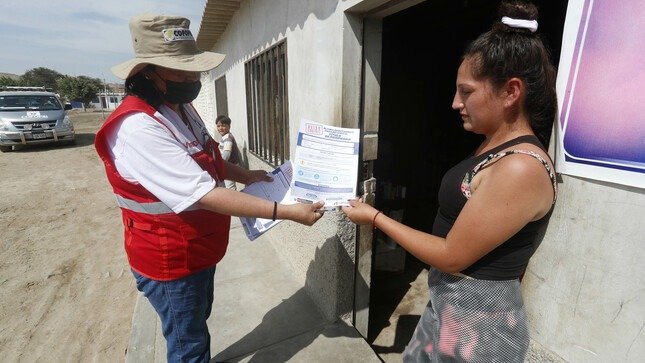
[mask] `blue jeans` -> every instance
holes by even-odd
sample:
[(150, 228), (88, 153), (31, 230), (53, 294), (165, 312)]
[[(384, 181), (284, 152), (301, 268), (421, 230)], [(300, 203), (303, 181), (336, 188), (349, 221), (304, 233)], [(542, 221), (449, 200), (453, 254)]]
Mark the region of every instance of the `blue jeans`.
[(164, 336), (167, 344), (167, 362), (210, 362), (210, 337), (206, 321), (210, 314), (213, 300), (215, 266), (177, 280), (169, 281), (156, 281), (143, 276), (133, 271), (138, 290), (144, 293), (160, 317)]

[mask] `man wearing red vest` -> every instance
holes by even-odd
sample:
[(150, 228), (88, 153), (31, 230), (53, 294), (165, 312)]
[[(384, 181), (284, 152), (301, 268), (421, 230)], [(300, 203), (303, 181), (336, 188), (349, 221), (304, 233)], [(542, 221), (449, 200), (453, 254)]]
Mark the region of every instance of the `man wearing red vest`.
[(271, 179), (265, 171), (244, 169), (222, 159), (218, 147), (190, 102), (196, 98), (201, 88), (200, 73), (215, 68), (223, 61), (224, 55), (199, 50), (189, 29), (190, 21), (184, 18), (145, 14), (134, 18), (129, 23), (136, 58), (111, 68), (113, 73), (126, 81), (127, 96), (122, 103), (110, 116), (96, 135), (95, 145), (122, 213), (125, 232), (124, 246), (139, 290), (147, 297), (161, 318), (163, 332), (167, 342), (168, 362), (208, 362), (210, 358), (210, 337), (206, 323), (211, 310), (215, 267), (227, 250), (230, 216), (288, 219), (310, 226), (323, 216), (322, 203), (282, 205), (225, 188), (223, 182), (225, 178), (245, 184)]

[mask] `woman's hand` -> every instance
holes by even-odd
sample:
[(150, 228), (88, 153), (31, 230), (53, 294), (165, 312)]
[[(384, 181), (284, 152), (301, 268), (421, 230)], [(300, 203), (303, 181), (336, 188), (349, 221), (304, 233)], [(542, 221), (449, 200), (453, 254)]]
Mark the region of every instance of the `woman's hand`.
[(348, 216), (350, 220), (356, 224), (363, 225), (368, 224), (372, 224), (375, 216), (379, 212), (375, 208), (365, 203), (364, 203), (360, 198), (349, 200), (350, 207), (346, 206), (342, 207), (342, 211)]
[(272, 182), (273, 178), (270, 174), (263, 170), (249, 170), (247, 173), (247, 182), (243, 184), (249, 185), (260, 181)]
[(316, 222), (324, 215), (324, 202), (320, 201), (312, 204), (299, 203), (288, 205), (278, 205), (277, 216), (278, 219), (287, 219), (309, 226), (313, 225)]

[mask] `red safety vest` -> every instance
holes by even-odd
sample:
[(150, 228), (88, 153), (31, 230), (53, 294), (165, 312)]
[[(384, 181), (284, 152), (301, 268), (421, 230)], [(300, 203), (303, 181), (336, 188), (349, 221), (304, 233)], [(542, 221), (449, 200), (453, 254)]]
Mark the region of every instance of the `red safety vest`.
[[(155, 116), (156, 110), (144, 101), (134, 96), (127, 96), (116, 110), (110, 115), (96, 135), (95, 147), (105, 166), (107, 177), (113, 189), (122, 212), (125, 234), (124, 246), (132, 269), (145, 276), (155, 280), (165, 281), (178, 279), (212, 266), (221, 260), (227, 249), (230, 224), (230, 216), (225, 215), (202, 209), (187, 210), (177, 214), (142, 186), (128, 181), (122, 178), (110, 157), (104, 132), (128, 114), (143, 112), (165, 126), (173, 137), (178, 138), (163, 122)], [(195, 161), (217, 181), (224, 180), (224, 165), (216, 143), (212, 138), (208, 137), (208, 141), (203, 148), (201, 144), (195, 147), (194, 142), (187, 150)]]

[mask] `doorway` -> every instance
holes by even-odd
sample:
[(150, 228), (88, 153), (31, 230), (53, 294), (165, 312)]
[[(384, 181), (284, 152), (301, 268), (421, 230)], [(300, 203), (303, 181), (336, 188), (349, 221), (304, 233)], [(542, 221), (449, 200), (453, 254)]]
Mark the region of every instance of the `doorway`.
[[(382, 50), (380, 84), (380, 102), (378, 132), (378, 156), (373, 168), (376, 181), (376, 207), (388, 215), (415, 229), (431, 232), (438, 206), (437, 199), (438, 190), (443, 174), (473, 151), (483, 139), (480, 135), (464, 132), (459, 115), (450, 108), (455, 90), (455, 79), (462, 52), (466, 45), (480, 34), (488, 30), (497, 18), (497, 1), (483, 0), (434, 0), (424, 2), (386, 17), (382, 19)], [(374, 233), (368, 341), (384, 361), (398, 360), (409, 340), (428, 299), (428, 291), (425, 279), (428, 266), (404, 251), (380, 232)], [(540, 32), (545, 38), (547, 47), (551, 50), (554, 64), (558, 64), (567, 2), (534, 1), (540, 12)]]

